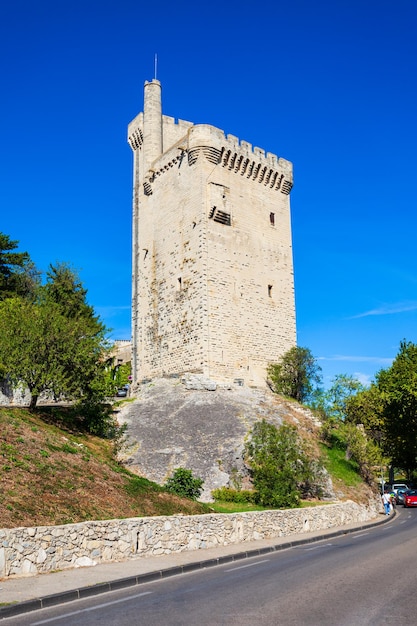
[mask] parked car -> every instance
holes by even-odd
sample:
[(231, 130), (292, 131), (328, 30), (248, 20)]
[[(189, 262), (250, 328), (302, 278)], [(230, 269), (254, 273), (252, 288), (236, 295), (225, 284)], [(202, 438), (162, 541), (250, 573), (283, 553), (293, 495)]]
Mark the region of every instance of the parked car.
[(405, 490), (409, 488), (407, 484), (403, 483), (393, 483), (392, 487), (392, 491), (395, 493), (397, 493), (398, 489), (403, 489)]
[(116, 393), (116, 397), (126, 397), (127, 395), (127, 389), (125, 388), (119, 388)]
[(406, 493), (407, 489), (405, 489), (401, 488), (400, 490), (399, 488), (395, 494), (395, 500), (397, 504), (404, 504), (404, 494)]
[(409, 489), (411, 490), (407, 490), (404, 494), (404, 506), (405, 508), (415, 506), (417, 506), (417, 489)]

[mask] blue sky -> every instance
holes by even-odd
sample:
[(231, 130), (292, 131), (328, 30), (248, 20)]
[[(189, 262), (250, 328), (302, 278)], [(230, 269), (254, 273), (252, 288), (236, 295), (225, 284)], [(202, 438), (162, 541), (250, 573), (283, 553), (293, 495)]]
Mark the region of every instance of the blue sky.
[(132, 154), (126, 140), (126, 126), (143, 107), (143, 82), (154, 78), (154, 54), (158, 55), (157, 78), (162, 82), (164, 114), (198, 123), (207, 123), (294, 162), (294, 186), (291, 195), (298, 345), (310, 348), (322, 368), (326, 387), (336, 374), (351, 374), (368, 383), (379, 369), (389, 366), (403, 339), (417, 343), (417, 258), (415, 252), (417, 193), (417, 0), (285, 0), (268, 0), (257, 5), (247, 0), (214, 0), (210, 3), (124, 0), (74, 0), (70, 2), (14, 0), (0, 7), (0, 48), (2, 96), (0, 100), (0, 230), (19, 242), (42, 271), (57, 261), (66, 261), (78, 270), (88, 292), (88, 299), (117, 339), (130, 338)]

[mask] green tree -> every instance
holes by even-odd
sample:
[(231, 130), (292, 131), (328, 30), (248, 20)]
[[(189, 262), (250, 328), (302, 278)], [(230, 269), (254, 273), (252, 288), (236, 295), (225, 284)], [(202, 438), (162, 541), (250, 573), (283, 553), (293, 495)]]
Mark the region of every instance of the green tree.
[(66, 318), (58, 304), (43, 300), (34, 303), (24, 299), (15, 297), (0, 302), (0, 362), (2, 370), (15, 387), (19, 386), (28, 388), (31, 395), (30, 409), (35, 408), (40, 393), (47, 393), (56, 398), (89, 402), (95, 399), (104, 397), (106, 388), (104, 366), (101, 361), (105, 343), (104, 332), (92, 334), (89, 326), (81, 317), (77, 320)]
[(295, 427), (284, 423), (279, 429), (264, 420), (256, 422), (252, 430), (251, 439), (246, 443), (245, 450), (250, 467), (255, 491), (255, 501), (263, 506), (289, 508), (297, 506), (299, 502), (303, 484), (314, 482), (311, 462)]
[(119, 389), (128, 384), (129, 384), (131, 372), (131, 362), (126, 362), (128, 363), (123, 363), (112, 368), (112, 382), (115, 388), (115, 389)]
[(327, 416), (338, 421), (344, 421), (347, 414), (347, 406), (350, 400), (360, 392), (364, 390), (364, 388), (360, 381), (354, 377), (346, 374), (339, 374), (334, 377), (330, 388), (326, 391), (324, 396), (325, 398), (326, 412)]
[(356, 394), (349, 397), (345, 404), (345, 422), (357, 425), (363, 425), (367, 435), (380, 445), (382, 445), (385, 435), (383, 408), (383, 396), (378, 386), (373, 382), (369, 388), (363, 389)]
[(193, 476), (192, 470), (180, 467), (176, 469), (171, 477), (167, 481), (165, 485), (166, 490), (179, 496), (189, 498), (195, 500), (201, 495), (203, 483), (204, 482), (201, 478), (197, 478)]
[(0, 232), (0, 300), (17, 295), (32, 298), (40, 282), (40, 274), (36, 269), (27, 252), (17, 252), (18, 241), (11, 240), (10, 237)]
[(277, 393), (296, 399), (300, 403), (307, 401), (312, 395), (316, 386), (321, 385), (321, 369), (316, 360), (309, 349), (297, 346), (295, 346), (285, 353), (279, 362), (268, 365), (267, 373), (272, 389)]
[(47, 280), (44, 289), (47, 299), (59, 305), (64, 315), (69, 318), (76, 319), (81, 317), (87, 320), (91, 320), (97, 327), (97, 331), (101, 331), (103, 327), (97, 316), (95, 316), (93, 308), (87, 302), (87, 291), (84, 287), (79, 277), (77, 272), (66, 263), (59, 263), (54, 265), (50, 264), (47, 274)]
[(403, 340), (400, 345), (400, 349), (390, 368), (377, 372), (376, 383), (381, 394), (383, 406), (383, 422), (385, 437), (385, 452), (391, 457), (393, 465), (406, 471), (409, 480), (417, 469), (417, 345)]
[(371, 485), (375, 483), (375, 476), (381, 466), (384, 466), (387, 462), (379, 445), (366, 434), (365, 430), (361, 424), (357, 425), (350, 423), (346, 423), (341, 426), (346, 442), (346, 456), (357, 463), (359, 473), (366, 482)]

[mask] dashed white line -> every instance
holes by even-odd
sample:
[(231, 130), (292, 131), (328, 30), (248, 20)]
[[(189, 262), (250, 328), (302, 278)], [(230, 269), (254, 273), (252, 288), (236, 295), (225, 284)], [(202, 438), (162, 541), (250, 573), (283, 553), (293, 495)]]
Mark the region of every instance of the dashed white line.
[(332, 546), (334, 544), (330, 543), (325, 543), (327, 544), (322, 544), (322, 545), (309, 548), (306, 548), (305, 551), (311, 551), (321, 549), (328, 546)]
[[(76, 615), (81, 614), (85, 612), (97, 610), (120, 603), (126, 603), (126, 597), (121, 599), (112, 601), (100, 604), (93, 607), (90, 607), (71, 612), (57, 617), (47, 619), (32, 623), (31, 626), (41, 626), (41, 625), (60, 620)], [(153, 592), (144, 592), (130, 597), (129, 596), (129, 600), (135, 599), (143, 596), (151, 594)]]
[(269, 561), (269, 559), (268, 559), (257, 562), (233, 568), (227, 569), (226, 572), (236, 571), (237, 570), (246, 568), (251, 567), (265, 563)]

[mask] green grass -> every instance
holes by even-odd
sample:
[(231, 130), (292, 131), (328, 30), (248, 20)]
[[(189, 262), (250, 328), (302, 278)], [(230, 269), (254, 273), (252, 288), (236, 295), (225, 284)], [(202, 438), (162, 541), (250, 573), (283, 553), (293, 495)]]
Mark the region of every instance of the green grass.
[(351, 487), (359, 486), (363, 482), (358, 473), (358, 468), (357, 464), (350, 460), (346, 459), (346, 451), (336, 447), (330, 448), (324, 444), (319, 444), (323, 453), (323, 462), (327, 470), (333, 478), (341, 480), (346, 486)]
[[(274, 507), (264, 507), (251, 503), (240, 503), (216, 501), (209, 504), (210, 508), (216, 513), (235, 513), (251, 511), (259, 511), (270, 510)], [(330, 502), (316, 501), (301, 501), (298, 508), (307, 508), (324, 505), (325, 504), (330, 504)]]
[(332, 502), (330, 501), (312, 501), (304, 500), (300, 502), (300, 504), (299, 508), (310, 508), (323, 505), (332, 504)]
[(163, 488), (156, 484), (143, 477), (132, 476), (125, 485), (125, 489), (128, 494), (135, 497), (139, 495), (147, 493), (151, 487), (156, 491), (163, 491)]
[(270, 509), (270, 507), (264, 507), (251, 503), (243, 503), (225, 502), (218, 501), (210, 503), (209, 507), (216, 513), (230, 513), (252, 511), (261, 511)]

